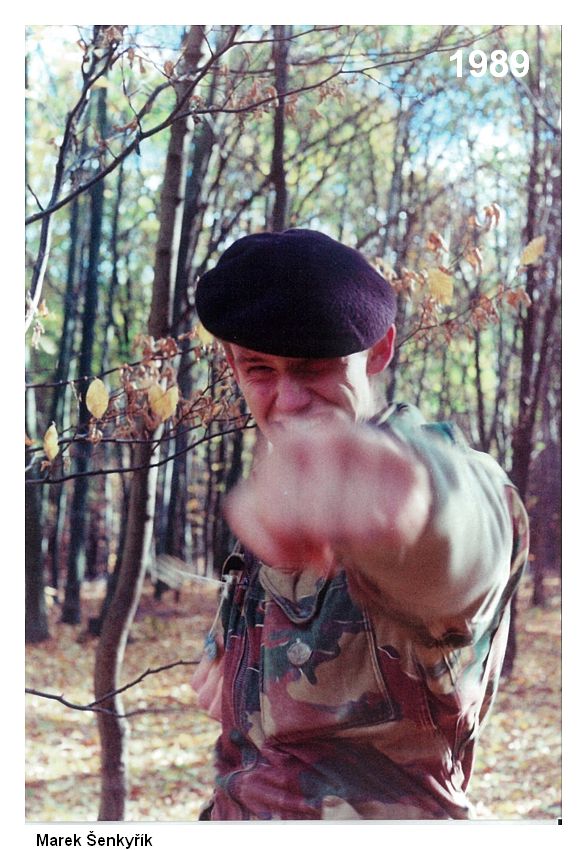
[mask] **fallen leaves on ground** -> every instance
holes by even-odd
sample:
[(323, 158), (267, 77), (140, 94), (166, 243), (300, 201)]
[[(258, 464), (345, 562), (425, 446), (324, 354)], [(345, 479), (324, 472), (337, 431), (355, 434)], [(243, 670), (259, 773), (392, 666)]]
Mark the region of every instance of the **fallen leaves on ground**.
[(561, 817), (561, 643), (560, 583), (552, 576), (548, 581), (549, 601), (545, 609), (531, 606), (529, 581), (524, 583), (518, 596), (518, 650), (513, 675), (509, 680), (502, 683), (487, 725), (482, 734), (469, 795), (476, 807), (477, 817), (502, 819), (517, 818), (552, 820)]
[[(560, 593), (558, 578), (548, 578), (548, 606), (543, 609), (531, 607), (529, 581), (524, 583), (518, 597), (518, 653), (513, 677), (502, 685), (482, 738), (469, 794), (479, 819), (552, 819), (561, 816)], [(212, 751), (220, 726), (194, 707), (194, 694), (189, 685), (193, 667), (178, 666), (147, 677), (123, 695), (126, 712), (146, 707), (155, 710), (130, 718), (129, 787), (125, 818), (130, 821), (194, 822), (211, 792), (213, 778)], [(32, 695), (27, 696), (26, 729), (26, 819), (38, 822), (94, 822), (98, 816), (100, 786), (99, 737), (94, 713), (70, 709), (56, 701)], [(179, 660), (197, 660), (214, 613), (214, 601), (208, 589), (198, 586), (183, 587), (179, 602), (170, 591), (160, 603), (151, 598), (151, 588), (145, 590), (126, 653), (123, 682), (131, 681), (149, 667), (154, 668)], [(95, 639), (88, 636), (85, 628), (58, 623), (59, 607), (51, 607), (51, 640), (26, 648), (27, 687), (64, 696), (68, 701), (85, 705), (93, 700), (92, 685)], [(84, 622), (99, 611), (103, 584), (84, 584)]]

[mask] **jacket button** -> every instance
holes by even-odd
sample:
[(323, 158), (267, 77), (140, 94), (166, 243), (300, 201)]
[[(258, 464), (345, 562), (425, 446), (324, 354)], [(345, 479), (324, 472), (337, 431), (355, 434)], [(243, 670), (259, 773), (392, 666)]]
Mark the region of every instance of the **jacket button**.
[(297, 667), (300, 667), (309, 660), (313, 650), (305, 643), (298, 639), (297, 641), (288, 647), (287, 652), (287, 656), (290, 663)]

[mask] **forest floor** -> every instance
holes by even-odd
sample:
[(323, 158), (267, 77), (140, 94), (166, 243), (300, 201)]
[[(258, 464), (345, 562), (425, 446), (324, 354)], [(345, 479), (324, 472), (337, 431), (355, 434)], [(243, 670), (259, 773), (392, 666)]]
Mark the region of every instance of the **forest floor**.
[[(561, 651), (560, 582), (555, 576), (547, 579), (547, 607), (540, 609), (531, 606), (529, 580), (523, 583), (518, 596), (518, 652), (513, 676), (503, 684), (482, 737), (469, 793), (478, 818), (486, 820), (551, 820), (561, 817)], [(143, 711), (130, 717), (128, 821), (193, 822), (210, 793), (213, 776), (211, 753), (220, 726), (194, 707), (194, 694), (188, 682), (195, 667), (180, 665), (146, 677), (124, 695), (125, 712)], [(56, 700), (29, 694), (26, 700), (26, 819), (30, 822), (96, 822), (99, 804), (99, 740), (94, 713), (67, 708)], [(183, 588), (178, 601), (170, 591), (160, 603), (153, 600), (150, 586), (145, 592), (132, 631), (124, 666), (124, 683), (132, 681), (148, 668), (157, 668), (178, 660), (193, 661), (199, 657), (204, 636), (214, 614), (214, 601), (209, 591), (198, 584)], [(96, 639), (89, 636), (85, 627), (59, 624), (59, 605), (50, 608), (51, 639), (26, 649), (27, 687), (61, 696), (75, 704), (86, 705), (93, 700), (92, 683)], [(104, 587), (102, 583), (84, 584), (83, 601), (84, 622), (98, 612)]]

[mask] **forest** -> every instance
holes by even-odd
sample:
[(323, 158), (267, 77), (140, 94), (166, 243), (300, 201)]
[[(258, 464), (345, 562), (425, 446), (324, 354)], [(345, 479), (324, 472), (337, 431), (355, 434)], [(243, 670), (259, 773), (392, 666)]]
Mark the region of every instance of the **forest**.
[(428, 421), (454, 421), (474, 448), (494, 455), (520, 491), (531, 517), (531, 556), (513, 614), (501, 692), (488, 726), (471, 790), (479, 818), (560, 818), (561, 332), (561, 35), (558, 26), (295, 25), (30, 25), (26, 33), (25, 550), (26, 630), (27, 820), (36, 821), (195, 820), (212, 784), (211, 752), (218, 726), (195, 709), (189, 685), (211, 619), (222, 565), (236, 543), (223, 517), (223, 498), (250, 467), (256, 433), (219, 344), (200, 326), (194, 304), (198, 280), (237, 237), (299, 226), (318, 229), (361, 251), (398, 293), (398, 350), (385, 376), (385, 397), (417, 404)]

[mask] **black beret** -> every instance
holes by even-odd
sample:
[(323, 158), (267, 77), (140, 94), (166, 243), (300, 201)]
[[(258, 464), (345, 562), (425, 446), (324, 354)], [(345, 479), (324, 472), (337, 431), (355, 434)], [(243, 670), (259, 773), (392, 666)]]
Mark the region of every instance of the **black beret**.
[(368, 349), (385, 334), (396, 318), (396, 298), (392, 287), (367, 261), (359, 252), (319, 232), (305, 229), (294, 229), (276, 233), (258, 233), (241, 238), (225, 251), (214, 268), (203, 275), (197, 284), (196, 307), (200, 321), (209, 332), (218, 338), (262, 353), (290, 357), (320, 358), (337, 357)]

